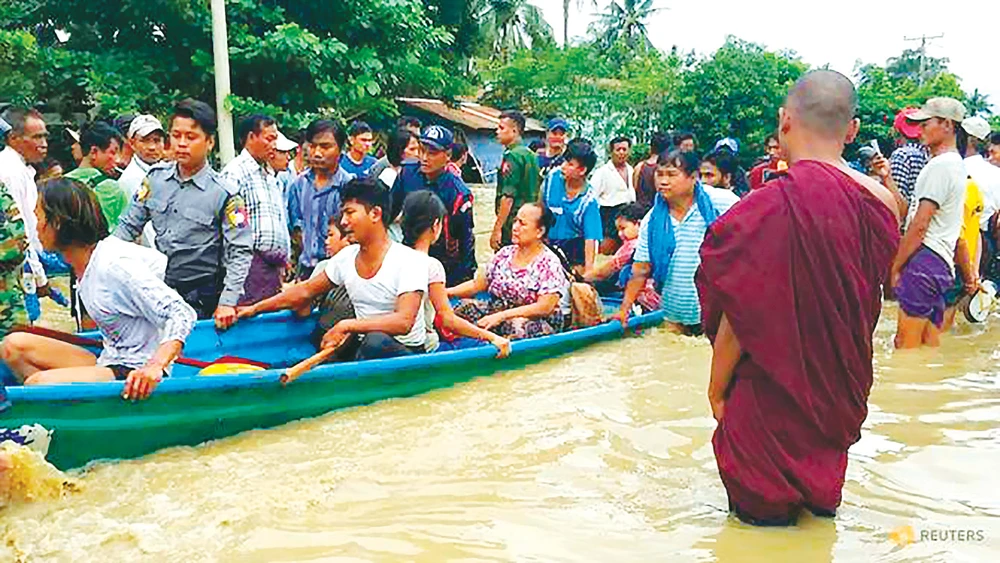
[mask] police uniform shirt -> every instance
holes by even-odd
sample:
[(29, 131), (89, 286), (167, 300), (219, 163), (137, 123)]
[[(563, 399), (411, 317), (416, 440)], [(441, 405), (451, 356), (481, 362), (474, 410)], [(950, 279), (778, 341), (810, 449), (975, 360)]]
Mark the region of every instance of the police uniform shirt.
[(444, 171), (434, 180), (428, 179), (420, 170), (420, 162), (406, 162), (402, 166), (391, 190), (393, 220), (401, 214), (403, 202), (408, 194), (422, 190), (430, 190), (440, 198), (447, 211), (444, 218), (442, 235), (430, 248), (429, 255), (439, 260), (446, 270), (447, 284), (450, 288), (474, 277), (477, 269), (475, 253), (474, 221), (473, 210), (473, 194), (460, 178), (451, 172)]
[(246, 208), (235, 187), (207, 164), (191, 178), (182, 181), (176, 163), (159, 163), (152, 167), (129, 208), (121, 218), (114, 235), (130, 242), (138, 238), (147, 222), (152, 222), (158, 249), (169, 258), (164, 281), (171, 287), (182, 290), (223, 280), (219, 305), (235, 306), (241, 296), (252, 259), (253, 233), (249, 226)]

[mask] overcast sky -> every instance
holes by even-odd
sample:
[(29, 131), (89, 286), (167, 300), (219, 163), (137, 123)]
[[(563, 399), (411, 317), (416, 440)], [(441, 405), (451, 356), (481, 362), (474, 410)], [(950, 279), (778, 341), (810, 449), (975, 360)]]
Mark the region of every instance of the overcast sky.
[[(732, 0), (705, 2), (655, 0), (655, 6), (667, 9), (651, 17), (648, 26), (653, 44), (666, 51), (676, 44), (680, 50), (706, 54), (716, 51), (730, 34), (763, 45), (772, 50), (793, 49), (808, 65), (819, 66), (829, 63), (832, 68), (850, 76), (857, 61), (884, 65), (887, 58), (897, 55), (905, 49), (918, 47), (920, 42), (906, 42), (903, 38), (944, 34), (943, 38), (928, 43), (928, 55), (950, 58), (949, 69), (961, 78), (963, 90), (970, 93), (976, 88), (989, 95), (995, 111), (1000, 112), (1000, 53), (995, 34), (1000, 28), (1000, 0), (949, 3), (924, 0), (836, 0), (821, 3), (814, 0), (795, 2), (751, 2)], [(584, 35), (598, 9), (584, 0), (581, 8), (572, 0), (569, 28), (571, 38)], [(558, 40), (562, 38), (562, 0), (531, 0), (541, 7)], [(607, 0), (597, 0), (601, 9), (607, 6)], [(944, 13), (951, 9), (951, 22)]]

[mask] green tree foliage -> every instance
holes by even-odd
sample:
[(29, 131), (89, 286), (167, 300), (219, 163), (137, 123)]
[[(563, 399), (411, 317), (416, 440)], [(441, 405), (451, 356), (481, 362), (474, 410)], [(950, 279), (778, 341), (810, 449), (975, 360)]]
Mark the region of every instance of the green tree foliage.
[(483, 79), (487, 86), (487, 101), (500, 107), (517, 107), (539, 118), (562, 116), (570, 118), (574, 126), (574, 133), (600, 141), (622, 133), (645, 137), (647, 131), (656, 126), (670, 93), (676, 90), (680, 64), (676, 57), (668, 56), (654, 49), (630, 51), (620, 44), (610, 53), (593, 44), (562, 49), (549, 48), (519, 51), (508, 64), (496, 64), (484, 70)]
[(757, 45), (732, 38), (712, 56), (700, 59), (663, 53), (655, 49), (630, 48), (623, 41), (606, 50), (599, 42), (569, 48), (522, 51), (506, 65), (497, 65), (484, 75), (490, 101), (502, 107), (518, 107), (538, 117), (566, 116), (577, 126), (577, 132), (601, 142), (616, 134), (628, 134), (644, 142), (653, 130), (692, 130), (701, 137), (703, 145), (725, 136), (736, 136), (746, 148), (740, 153), (748, 159), (761, 152), (764, 139), (776, 126), (778, 108), (790, 84), (805, 70), (805, 65), (789, 53), (772, 53)]
[[(916, 83), (922, 83), (924, 79), (932, 78), (947, 71), (948, 58), (937, 58), (922, 54), (919, 49), (906, 49), (899, 56), (890, 58), (886, 64), (886, 72), (894, 79), (908, 79)], [(923, 67), (923, 75), (920, 74)]]
[(744, 148), (740, 152), (746, 159), (763, 153), (764, 139), (776, 129), (778, 111), (790, 87), (807, 68), (792, 52), (773, 53), (756, 44), (730, 37), (723, 46), (711, 56), (700, 60), (682, 75), (680, 86), (670, 105), (665, 110), (665, 122), (675, 128), (691, 130), (700, 136), (702, 148), (718, 139), (729, 136), (739, 138)]
[(497, 58), (502, 62), (508, 61), (514, 53), (524, 49), (553, 47), (554, 41), (551, 27), (545, 20), (540, 9), (526, 0), (472, 0), (476, 9), (476, 18), (479, 23), (479, 39), (481, 43), (481, 53), (485, 56)]
[[(230, 101), (237, 113), (262, 108), (297, 125), (316, 112), (350, 117), (365, 111), (377, 117), (395, 114), (394, 96), (413, 94), (450, 97), (469, 90), (456, 68), (456, 58), (450, 49), (454, 38), (446, 26), (432, 24), (428, 10), (420, 0), (344, 0), (333, 5), (322, 0), (232, 0), (226, 1), (233, 95)], [(200, 0), (122, 0), (112, 3), (77, 1), (4, 0), (14, 2), (18, 9), (3, 12), (0, 58), (3, 64), (0, 81), (0, 99), (40, 99), (62, 114), (88, 110), (101, 115), (140, 111), (164, 111), (174, 99), (189, 96), (208, 101), (215, 99), (209, 4)]]
[(978, 115), (986, 117), (993, 115), (992, 105), (988, 95), (980, 93), (977, 87), (968, 97), (966, 101), (967, 107), (971, 115)]
[(36, 78), (39, 73), (38, 63), (39, 59), (38, 47), (34, 37), (26, 31), (22, 30), (8, 31), (0, 29), (0, 99), (5, 99), (14, 103), (23, 104), (32, 102), (31, 94), (35, 89)]
[(628, 47), (635, 48), (641, 45), (652, 50), (653, 46), (650, 41), (647, 28), (648, 19), (655, 13), (663, 10), (653, 6), (655, 0), (611, 0), (594, 27), (598, 42), (606, 48), (610, 47), (619, 42), (624, 42)]
[[(506, 62), (495, 60), (485, 66), (482, 76), (488, 101), (503, 107), (518, 107), (542, 119), (557, 115), (569, 118), (576, 126), (576, 132), (600, 142), (620, 132), (644, 141), (653, 130), (690, 130), (699, 137), (702, 149), (708, 149), (719, 137), (734, 136), (742, 142), (741, 157), (745, 165), (763, 152), (763, 141), (777, 126), (777, 112), (790, 86), (808, 67), (792, 52), (771, 52), (759, 45), (730, 37), (719, 50), (707, 57), (664, 53), (641, 42), (633, 46), (619, 38), (609, 45), (594, 27), (588, 43), (563, 49), (539, 48), (517, 52)], [(965, 95), (958, 78), (946, 70), (947, 59), (930, 60), (923, 82), (905, 75), (912, 64), (912, 53), (905, 53), (883, 66), (872, 64), (860, 66), (855, 73), (859, 99), (859, 115), (862, 125), (859, 142), (877, 139), (885, 150), (891, 150), (895, 136), (892, 125), (896, 113), (905, 107), (918, 106), (932, 96), (950, 96), (966, 103), (970, 113), (988, 114), (990, 101), (980, 94)]]
[[(918, 107), (931, 97), (944, 96), (955, 98), (969, 105), (969, 100), (961, 88), (958, 77), (942, 69), (938, 74), (931, 76), (921, 86), (914, 78), (894, 76), (889, 68), (873, 64), (862, 66), (856, 70), (855, 77), (858, 87), (859, 109), (858, 113), (861, 123), (860, 141), (877, 139), (885, 151), (893, 146), (893, 141), (896, 136), (893, 129), (893, 120), (898, 111), (908, 107)], [(889, 60), (890, 64), (899, 58)], [(973, 107), (969, 107), (971, 115)]]

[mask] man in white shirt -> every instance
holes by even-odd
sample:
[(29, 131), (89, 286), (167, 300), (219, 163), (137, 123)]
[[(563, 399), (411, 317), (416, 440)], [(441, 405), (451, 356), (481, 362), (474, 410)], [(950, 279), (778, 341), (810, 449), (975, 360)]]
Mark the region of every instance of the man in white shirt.
[[(990, 220), (1000, 209), (1000, 167), (993, 166), (982, 156), (981, 152), (990, 136), (990, 124), (984, 119), (978, 116), (966, 118), (962, 123), (962, 127), (968, 138), (963, 151), (963, 146), (958, 148), (963, 154), (966, 171), (979, 188), (984, 202), (984, 208), (980, 220), (980, 228), (983, 235), (988, 240), (992, 239)], [(974, 256), (972, 264), (979, 265), (981, 256)], [(983, 245), (979, 245), (979, 250), (983, 251)]]
[(30, 165), (41, 163), (47, 155), (48, 143), (48, 132), (42, 116), (36, 109), (28, 110), (14, 107), (4, 111), (3, 118), (11, 129), (7, 135), (7, 145), (0, 153), (0, 183), (4, 183), (23, 216), (25, 233), (29, 242), (26, 260), (33, 275), (38, 298), (49, 294), (48, 279), (38, 256), (42, 249), (37, 232), (37, 219), (34, 213), (38, 198), (38, 193), (35, 181), (35, 169)]
[(920, 123), (923, 141), (933, 156), (918, 176), (906, 224), (906, 229), (893, 265), (891, 278), (899, 304), (898, 328), (895, 342), (896, 348), (913, 348), (938, 345), (946, 306), (945, 295), (955, 282), (955, 253), (962, 227), (967, 174), (962, 158), (957, 149), (957, 134), (965, 115), (965, 106), (953, 98), (930, 98), (920, 110), (907, 117), (911, 121)]
[[(130, 200), (134, 198), (151, 167), (163, 159), (166, 134), (161, 122), (152, 115), (144, 114), (134, 118), (129, 126), (127, 134), (127, 141), (133, 152), (133, 156), (118, 181), (119, 186), (123, 189)], [(154, 249), (155, 231), (150, 223), (143, 229), (142, 240), (143, 244)]]
[[(345, 287), (353, 305), (356, 318), (340, 320), (322, 338), (321, 348), (338, 348), (337, 357), (342, 360), (359, 360), (395, 357), (423, 353), (427, 337), (424, 316), (421, 312), (422, 297), (428, 290), (428, 257), (389, 238), (387, 227), (391, 202), (389, 191), (374, 178), (352, 179), (341, 191), (342, 224), (346, 236), (353, 237), (357, 244), (346, 247), (329, 260), (324, 275), (314, 276), (307, 281), (289, 287), (275, 298), (281, 308), (298, 309), (337, 286)], [(239, 310), (239, 319), (254, 315), (254, 307)]]
[(591, 185), (599, 204), (604, 238), (600, 248), (601, 253), (608, 255), (613, 254), (621, 244), (615, 223), (615, 219), (624, 206), (635, 201), (636, 195), (630, 184), (634, 169), (628, 164), (632, 143), (628, 137), (620, 136), (613, 138), (609, 145), (610, 159), (606, 164), (596, 170), (591, 179)]

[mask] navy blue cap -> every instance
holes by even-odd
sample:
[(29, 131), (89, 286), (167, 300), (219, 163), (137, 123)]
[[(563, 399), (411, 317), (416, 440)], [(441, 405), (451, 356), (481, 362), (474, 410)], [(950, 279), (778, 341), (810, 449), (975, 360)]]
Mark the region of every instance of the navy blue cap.
[(556, 129), (561, 129), (564, 131), (569, 131), (570, 127), (569, 123), (565, 120), (561, 118), (554, 118), (548, 121), (547, 128), (548, 131), (552, 131)]
[(425, 127), (420, 136), (419, 141), (423, 144), (437, 150), (450, 150), (454, 140), (454, 136), (451, 130), (441, 126), (435, 125)]

